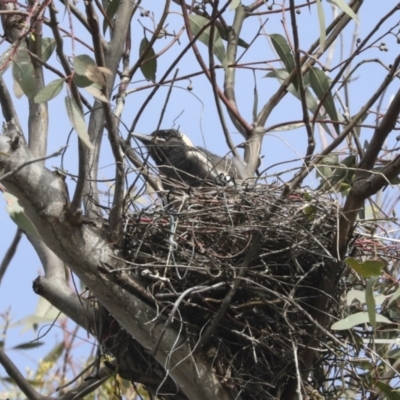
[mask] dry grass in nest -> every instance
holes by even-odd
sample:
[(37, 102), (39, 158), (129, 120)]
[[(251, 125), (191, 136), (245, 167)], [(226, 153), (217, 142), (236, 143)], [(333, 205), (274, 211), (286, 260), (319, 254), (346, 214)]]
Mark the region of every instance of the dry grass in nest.
[(202, 348), (213, 361), (216, 370), (226, 384), (240, 389), (242, 398), (263, 398), (262, 393), (268, 392), (282, 376), (296, 371), (288, 371), (288, 364), (293, 365), (293, 340), (302, 342), (301, 338), (310, 326), (310, 322), (301, 310), (309, 310), (317, 296), (326, 261), (332, 259), (329, 252), (336, 232), (338, 205), (328, 196), (321, 196), (309, 191), (300, 191), (280, 201), (282, 189), (276, 186), (264, 185), (250, 188), (204, 188), (174, 197), (169, 205), (162, 207), (152, 206), (135, 215), (126, 216), (123, 247), (124, 257), (131, 264), (130, 272), (141, 281), (156, 303), (160, 312), (168, 318), (167, 322), (181, 327), (192, 341), (193, 349)]

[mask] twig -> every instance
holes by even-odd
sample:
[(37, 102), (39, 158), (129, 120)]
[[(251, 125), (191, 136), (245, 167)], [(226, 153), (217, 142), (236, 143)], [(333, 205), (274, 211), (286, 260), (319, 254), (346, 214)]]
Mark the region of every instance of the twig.
[[(3, 115), (6, 121), (7, 122), (14, 121), (18, 128), (21, 133), (23, 132), (14, 105), (7, 87), (3, 79), (3, 74), (0, 74), (0, 102), (2, 110)], [(26, 143), (24, 136), (23, 138)]]
[[(196, 43), (197, 40), (200, 36), (210, 25), (214, 23), (214, 20), (211, 19), (209, 23), (204, 25), (195, 36), (194, 36), (190, 26), (190, 23), (188, 15), (188, 11), (184, 0), (181, 0), (181, 4), (183, 16), (185, 23), (187, 33), (189, 38), (189, 42), (188, 46), (192, 48), (198, 62), (207, 78), (211, 83), (211, 76), (206, 64), (201, 56)], [(248, 133), (250, 132), (252, 128), (247, 122), (240, 114), (235, 106), (221, 90), (222, 89), (217, 88), (218, 95), (234, 118), (243, 129)], [(228, 1), (215, 16), (215, 18), (222, 14), (229, 5)], [(240, 4), (239, 7), (243, 8)]]
[(176, 78), (179, 71), (179, 69), (176, 69), (175, 73), (172, 80), (171, 84), (169, 87), (167, 94), (167, 96), (164, 103), (159, 120), (156, 130), (158, 131), (159, 130), (162, 123), (163, 118), (165, 113), (168, 102), (170, 98), (175, 81)]
[[(70, 205), (70, 210), (71, 214), (75, 214), (80, 209), (82, 202), (84, 192), (86, 176), (87, 176), (87, 159), (86, 148), (81, 139), (78, 139), (79, 170), (79, 176), (73, 198)], [(63, 41), (58, 28), (58, 22), (56, 16), (56, 11), (53, 4), (49, 5), (50, 20), (50, 24), (56, 44), (56, 52), (58, 57), (65, 72), (66, 76), (70, 77), (73, 75), (67, 58), (63, 51)], [(83, 115), (83, 110), (78, 89), (72, 81), (69, 84), (69, 85), (73, 98)]]
[(218, 311), (212, 320), (210, 324), (206, 329), (204, 334), (201, 338), (199, 342), (199, 348), (204, 347), (208, 342), (216, 330), (220, 322), (231, 303), (233, 298), (242, 282), (241, 280), (242, 279), (246, 270), (249, 266), (253, 258), (257, 253), (262, 238), (262, 234), (258, 231), (254, 238), (253, 242), (248, 250), (237, 274), (229, 291), (225, 297)]
[[(121, 234), (122, 220), (122, 214), (124, 194), (124, 185), (125, 175), (124, 160), (121, 153), (121, 148), (119, 142), (119, 138), (116, 123), (109, 103), (102, 102), (102, 106), (109, 136), (109, 140), (110, 144), (116, 164), (115, 177), (115, 188), (112, 207), (109, 217), (111, 240), (116, 239)], [(88, 22), (91, 28), (92, 37), (94, 46), (97, 65), (102, 67), (106, 66), (105, 61), (104, 50), (102, 44), (98, 19), (91, 1), (85, 3)], [(107, 92), (105, 94), (108, 99), (109, 95)]]
[(56, 157), (61, 155), (65, 148), (64, 146), (57, 151), (51, 154), (46, 156), (33, 159), (28, 161), (13, 169), (1, 176), (0, 177), (0, 181), (1, 181), (8, 178), (12, 175), (18, 172), (25, 167), (31, 164), (43, 161), (51, 158)]
[(295, 3), (294, 0), (290, 0), (290, 12), (292, 25), (292, 29), (294, 44), (294, 56), (297, 74), (298, 89), (300, 94), (302, 110), (303, 112), (303, 121), (305, 125), (307, 134), (308, 141), (308, 145), (304, 159), (304, 162), (306, 166), (310, 163), (310, 160), (315, 148), (314, 128), (315, 127), (311, 125), (310, 120), (307, 104), (305, 88), (301, 66), (300, 53), (300, 48), (298, 31), (296, 19)]

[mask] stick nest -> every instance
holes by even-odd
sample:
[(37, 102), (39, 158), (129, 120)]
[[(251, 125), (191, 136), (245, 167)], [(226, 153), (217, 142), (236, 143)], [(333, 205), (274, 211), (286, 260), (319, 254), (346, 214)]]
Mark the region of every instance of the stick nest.
[(131, 265), (130, 273), (142, 282), (159, 310), (167, 319), (167, 323), (175, 323), (192, 342), (193, 351), (200, 350), (213, 360), (213, 364), (222, 381), (241, 392), (242, 398), (263, 398), (283, 375), (297, 373), (287, 368), (293, 366), (294, 342), (302, 342), (301, 338), (312, 324), (306, 315), (316, 298), (327, 261), (332, 259), (329, 252), (336, 234), (338, 215), (338, 204), (328, 196), (320, 196), (311, 191), (299, 191), (281, 200), (282, 189), (272, 184), (248, 188), (201, 188), (182, 195), (170, 195), (169, 206), (150, 206), (133, 215), (126, 215), (125, 234), (122, 246), (124, 257)]

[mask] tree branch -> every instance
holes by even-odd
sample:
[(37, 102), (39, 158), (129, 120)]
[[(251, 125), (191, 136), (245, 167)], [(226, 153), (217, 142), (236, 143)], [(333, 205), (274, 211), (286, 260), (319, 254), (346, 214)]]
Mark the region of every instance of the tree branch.
[(18, 369), (9, 357), (5, 353), (1, 347), (0, 349), (0, 363), (4, 368), (9, 376), (14, 380), (17, 385), (27, 397), (28, 399), (33, 400), (50, 400), (51, 397), (44, 396), (34, 390), (32, 386), (28, 382), (22, 375)]
[[(32, 163), (5, 180), (4, 184), (11, 193), (16, 196), (45, 243), (64, 263), (68, 265), (89, 289), (95, 294), (99, 301), (127, 331), (146, 349), (154, 348), (163, 329), (160, 319), (156, 310), (145, 302), (122, 289), (99, 274), (99, 267), (105, 263), (113, 268), (125, 268), (125, 263), (115, 256), (115, 250), (112, 245), (103, 239), (102, 229), (92, 226), (71, 224), (65, 216), (65, 198), (62, 191), (61, 179), (39, 164)], [(217, 398), (221, 400), (231, 400), (230, 396), (219, 382), (209, 362), (200, 354), (193, 354), (190, 344), (182, 334), (178, 334), (174, 327), (170, 326), (165, 328), (164, 336), (156, 356), (157, 360), (191, 400), (202, 400), (206, 398)], [(21, 143), (18, 144), (4, 136), (0, 136), (0, 167), (7, 171), (15, 168), (32, 158), (31, 152)], [(11, 126), (7, 131), (8, 137), (16, 137)]]

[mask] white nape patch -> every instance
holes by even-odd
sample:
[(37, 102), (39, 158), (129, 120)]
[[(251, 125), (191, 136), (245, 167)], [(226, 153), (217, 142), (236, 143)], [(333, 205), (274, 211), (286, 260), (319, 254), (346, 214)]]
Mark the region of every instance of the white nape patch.
[(186, 146), (190, 147), (194, 147), (193, 143), (191, 141), (187, 136), (180, 132), (179, 133), (181, 136), (182, 141), (186, 144)]
[(211, 172), (214, 168), (214, 167), (210, 161), (201, 151), (193, 149), (194, 150), (189, 151), (188, 154), (191, 157), (195, 158), (200, 161), (202, 165), (207, 168), (207, 170)]

